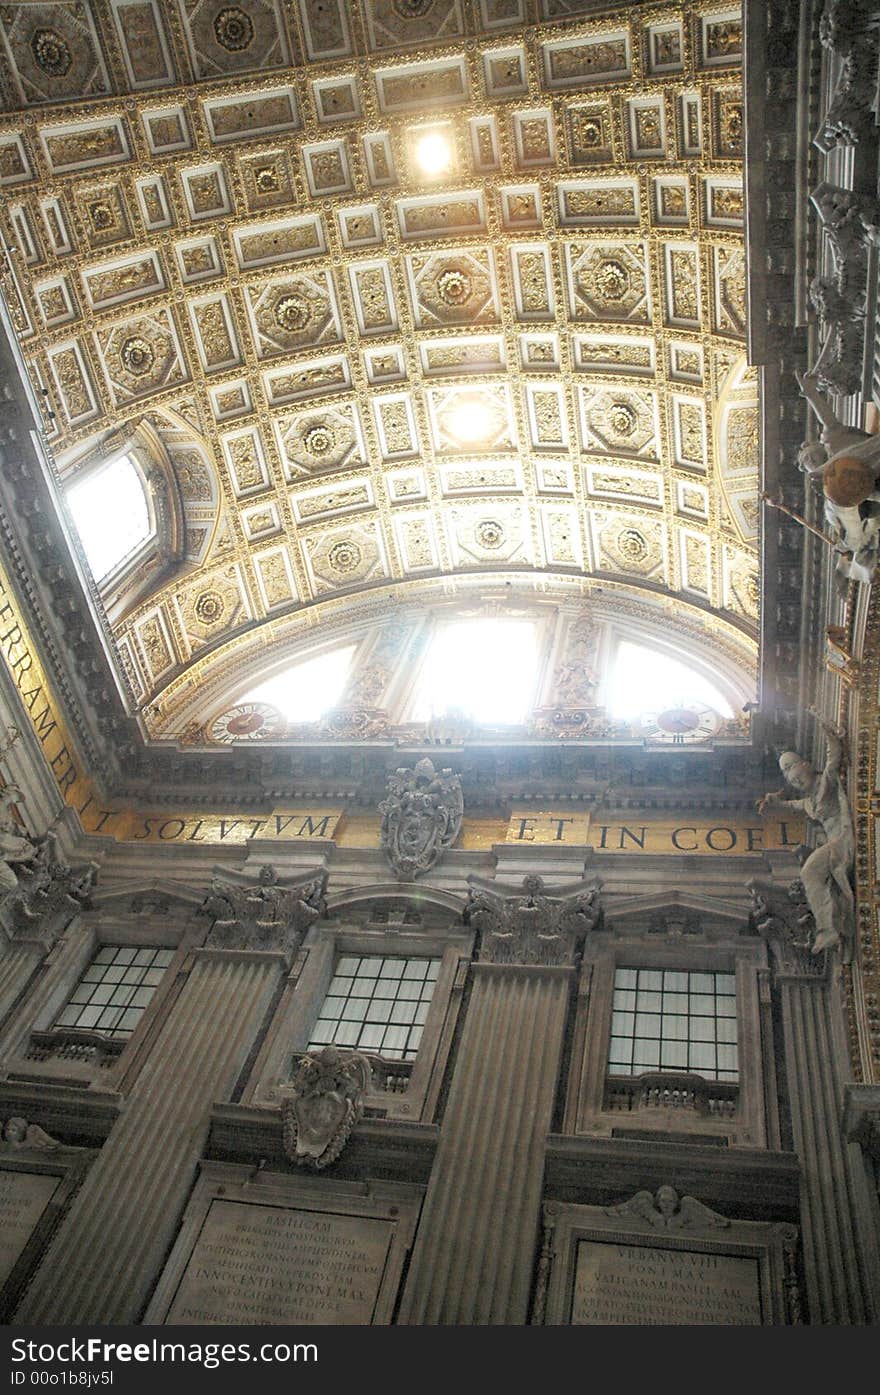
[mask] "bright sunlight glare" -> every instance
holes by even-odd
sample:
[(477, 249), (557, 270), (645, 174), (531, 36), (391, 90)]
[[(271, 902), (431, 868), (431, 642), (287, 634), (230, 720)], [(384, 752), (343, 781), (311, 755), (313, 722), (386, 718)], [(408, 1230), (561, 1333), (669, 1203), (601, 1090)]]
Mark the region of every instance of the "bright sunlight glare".
[(88, 473), (84, 478), (73, 483), (66, 491), (66, 500), (95, 581), (100, 582), (150, 535), (150, 518), (144, 488), (138, 471), (128, 456), (121, 456)]
[(449, 168), (452, 161), (452, 149), (448, 140), (439, 132), (428, 132), (420, 138), (416, 146), (416, 156), (422, 171), (429, 176), (434, 176), (442, 173)]
[(513, 725), (523, 721), (533, 697), (537, 659), (537, 644), (534, 624), (524, 621), (482, 619), (455, 623), (441, 629), (431, 645), (421, 674), (413, 715), (414, 721), (429, 721), (433, 717), (461, 715), (485, 725)]
[(672, 708), (695, 702), (703, 703), (727, 719), (734, 715), (729, 703), (715, 685), (687, 665), (656, 650), (623, 640), (619, 645), (606, 696), (605, 706), (610, 716), (622, 719), (633, 719), (646, 712)]
[(317, 720), (338, 701), (344, 688), (355, 647), (351, 645), (295, 664), (250, 690), (238, 698), (237, 702), (265, 702), (277, 707), (290, 722), (308, 722)]

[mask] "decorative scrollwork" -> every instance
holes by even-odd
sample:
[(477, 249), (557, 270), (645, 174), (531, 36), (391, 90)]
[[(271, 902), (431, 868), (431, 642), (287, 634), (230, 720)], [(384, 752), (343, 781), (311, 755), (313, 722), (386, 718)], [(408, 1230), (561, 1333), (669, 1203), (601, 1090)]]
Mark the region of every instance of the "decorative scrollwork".
[(387, 798), (378, 805), (382, 820), (380, 836), (381, 844), (398, 878), (408, 881), (431, 868), (445, 849), (452, 846), (460, 829), (463, 812), (463, 798), (458, 777), (449, 768), (437, 772), (430, 759), (424, 758), (413, 768), (400, 768), (389, 777)]
[(531, 874), (523, 879), (521, 894), (509, 895), (504, 888), (484, 883), (478, 887), (472, 877), (466, 914), (470, 923), (481, 932), (480, 960), (487, 963), (559, 966), (573, 963), (587, 933), (598, 925), (601, 914), (599, 898), (601, 883), (580, 883), (556, 896), (546, 894), (543, 878)]
[(317, 1170), (325, 1169), (339, 1157), (364, 1109), (364, 1095), (370, 1084), (371, 1068), (368, 1059), (362, 1053), (341, 1051), (331, 1045), (300, 1057), (289, 1086), (282, 1091), (283, 1140), (286, 1156), (297, 1164)]

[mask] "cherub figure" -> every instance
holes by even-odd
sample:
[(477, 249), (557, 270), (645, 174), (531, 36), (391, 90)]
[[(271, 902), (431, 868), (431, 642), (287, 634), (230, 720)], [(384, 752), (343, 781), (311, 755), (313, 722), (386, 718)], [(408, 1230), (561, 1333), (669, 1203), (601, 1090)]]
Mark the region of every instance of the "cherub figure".
[(845, 740), (843, 730), (819, 718), (826, 740), (826, 761), (821, 771), (817, 771), (796, 751), (784, 751), (778, 761), (787, 782), (801, 797), (786, 799), (783, 791), (767, 793), (758, 803), (759, 814), (775, 807), (801, 812), (821, 826), (826, 841), (810, 853), (802, 867), (800, 879), (816, 926), (816, 935), (812, 945), (813, 955), (851, 939), (854, 931), (854, 896), (850, 880), (855, 848), (853, 823), (845, 786), (840, 774)]
[(822, 480), (826, 517), (837, 535), (836, 549), (842, 556), (837, 568), (856, 580), (870, 582), (877, 562), (880, 528), (880, 492), (876, 483), (880, 472), (880, 436), (846, 425), (840, 421), (827, 398), (819, 391), (817, 374), (809, 373), (797, 376), (802, 391), (822, 426), (819, 442), (803, 445), (798, 456), (799, 469)]
[(642, 1224), (647, 1224), (657, 1230), (674, 1231), (695, 1227), (712, 1229), (729, 1227), (731, 1222), (690, 1195), (681, 1196), (671, 1184), (663, 1184), (653, 1194), (647, 1189), (638, 1192), (626, 1201), (613, 1206), (604, 1208), (607, 1215)]
[(14, 1149), (28, 1147), (45, 1151), (54, 1150), (62, 1146), (38, 1125), (30, 1124), (23, 1116), (11, 1116), (2, 1126), (2, 1143)]

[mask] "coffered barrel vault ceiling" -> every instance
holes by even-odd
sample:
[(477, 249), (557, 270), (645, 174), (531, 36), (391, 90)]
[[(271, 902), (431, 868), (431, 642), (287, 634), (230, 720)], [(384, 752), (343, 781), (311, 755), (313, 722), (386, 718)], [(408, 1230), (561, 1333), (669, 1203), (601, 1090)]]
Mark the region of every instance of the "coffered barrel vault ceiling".
[[(5, 295), (46, 411), (46, 432), (63, 477), (142, 421), (167, 455), (185, 522), (184, 562), (113, 625), (123, 682), (154, 732), (168, 731), (168, 693), (182, 695), (299, 634), (312, 638), (360, 593), (381, 606), (452, 592), (452, 577), (561, 597), (660, 593), (754, 637), (757, 621), (757, 387), (746, 365), (739, 12), (719, 5), (610, 7), (554, 0), (275, 0), (108, 0), (0, 6), (5, 113), (0, 130)], [(422, 172), (416, 144), (429, 129), (452, 147), (452, 165), (436, 178)], [(462, 405), (480, 414), (479, 441), (460, 431)]]

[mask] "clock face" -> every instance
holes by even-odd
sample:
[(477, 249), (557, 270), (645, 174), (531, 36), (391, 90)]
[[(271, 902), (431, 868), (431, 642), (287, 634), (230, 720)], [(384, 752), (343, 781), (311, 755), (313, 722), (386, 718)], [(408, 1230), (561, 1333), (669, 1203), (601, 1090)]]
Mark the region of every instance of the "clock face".
[(245, 740), (265, 739), (278, 734), (283, 730), (285, 723), (283, 716), (274, 706), (260, 702), (247, 702), (236, 705), (214, 719), (209, 728), (209, 736), (215, 741), (227, 743)]
[(718, 730), (721, 719), (715, 711), (704, 704), (691, 703), (644, 715), (643, 722), (650, 740), (672, 744), (687, 744), (709, 740)]

